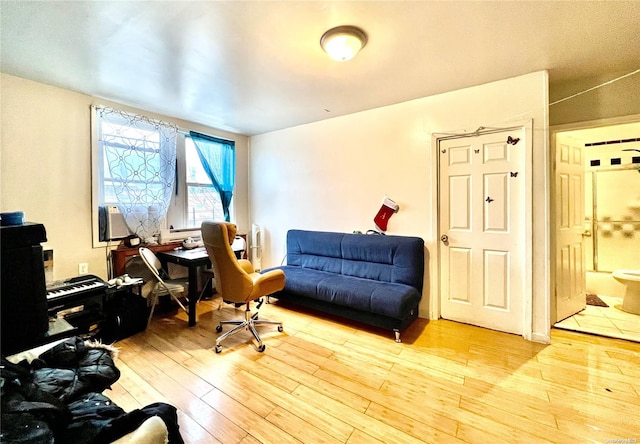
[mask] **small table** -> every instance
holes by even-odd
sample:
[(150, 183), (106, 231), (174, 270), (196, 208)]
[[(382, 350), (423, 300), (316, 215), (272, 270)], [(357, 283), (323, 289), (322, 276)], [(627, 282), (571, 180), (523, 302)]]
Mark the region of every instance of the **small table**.
[(163, 264), (165, 268), (167, 263), (175, 263), (187, 267), (188, 271), (188, 319), (189, 317), (188, 325), (193, 327), (196, 323), (196, 306), (199, 296), (197, 285), (198, 279), (197, 280), (198, 267), (203, 266), (210, 266), (211, 262), (204, 246), (190, 250), (185, 250), (180, 248), (168, 251), (163, 251), (156, 254), (158, 258)]

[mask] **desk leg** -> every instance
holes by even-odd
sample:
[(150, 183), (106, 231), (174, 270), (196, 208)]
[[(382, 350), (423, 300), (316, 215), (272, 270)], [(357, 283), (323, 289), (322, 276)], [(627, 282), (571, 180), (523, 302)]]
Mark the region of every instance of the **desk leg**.
[(198, 266), (192, 266), (188, 268), (188, 297), (189, 301), (188, 306), (189, 313), (188, 314), (188, 324), (190, 327), (196, 325), (196, 307), (198, 300), (199, 296), (197, 286), (198, 279), (197, 278), (198, 270)]

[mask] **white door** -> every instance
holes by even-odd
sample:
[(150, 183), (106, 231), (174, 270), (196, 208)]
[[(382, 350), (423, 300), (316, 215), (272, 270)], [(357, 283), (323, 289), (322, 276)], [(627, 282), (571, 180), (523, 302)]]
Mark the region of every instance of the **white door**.
[(444, 140), (439, 144), (439, 198), (440, 202), (439, 231), (441, 236), (440, 249), (440, 285), (441, 317), (452, 320), (517, 334), (523, 334), (526, 266), (526, 222), (525, 167), (526, 145), (524, 128), (470, 137)]
[(585, 220), (584, 215), (584, 170), (583, 143), (566, 135), (557, 134), (555, 142), (555, 210), (556, 244), (556, 321), (562, 320), (586, 308), (585, 275), (585, 257), (583, 245), (583, 237)]

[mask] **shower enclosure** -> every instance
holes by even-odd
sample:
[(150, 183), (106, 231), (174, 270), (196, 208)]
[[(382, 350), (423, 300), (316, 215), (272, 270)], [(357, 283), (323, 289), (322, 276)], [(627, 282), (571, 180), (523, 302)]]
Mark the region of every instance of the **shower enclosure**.
[(633, 269), (640, 270), (640, 138), (621, 141), (611, 141), (585, 144), (586, 171), (585, 176), (585, 236), (586, 269), (592, 271), (587, 273), (587, 291), (614, 296), (621, 289), (617, 288), (614, 280), (610, 277), (610, 273), (619, 269)]

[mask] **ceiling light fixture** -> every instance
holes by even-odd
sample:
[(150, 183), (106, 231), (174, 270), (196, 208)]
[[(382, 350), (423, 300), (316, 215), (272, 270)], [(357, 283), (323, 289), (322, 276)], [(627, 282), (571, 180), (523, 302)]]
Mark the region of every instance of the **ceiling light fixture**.
[(363, 30), (354, 26), (339, 26), (326, 31), (321, 38), (320, 43), (324, 51), (333, 59), (337, 61), (347, 61), (353, 58), (367, 43), (367, 37)]

